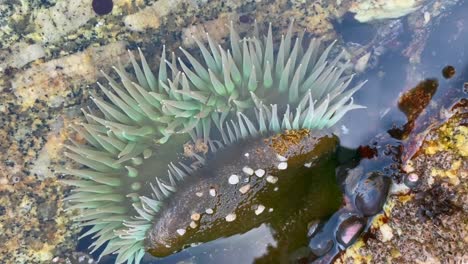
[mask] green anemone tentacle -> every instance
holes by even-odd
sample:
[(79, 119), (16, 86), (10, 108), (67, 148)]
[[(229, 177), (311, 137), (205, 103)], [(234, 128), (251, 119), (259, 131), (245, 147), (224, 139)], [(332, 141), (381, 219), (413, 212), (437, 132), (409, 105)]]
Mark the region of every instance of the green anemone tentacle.
[(201, 55), (198, 59), (187, 50), (180, 48), (181, 57), (177, 58), (173, 52), (167, 60), (164, 46), (156, 75), (139, 49), (140, 64), (131, 51), (129, 54), (134, 74), (127, 73), (122, 66), (114, 68), (119, 78), (115, 79), (103, 72), (108, 84), (97, 83), (106, 98), (92, 96), (99, 113), (83, 110), (87, 122), (72, 127), (87, 143), (72, 142), (65, 155), (79, 165), (78, 169), (67, 168), (60, 171), (77, 179), (63, 181), (78, 188), (65, 200), (70, 202), (70, 209), (81, 210), (76, 220), (83, 226), (93, 226), (84, 236), (92, 235), (96, 240), (91, 246), (95, 250), (104, 246), (101, 256), (117, 253), (117, 263), (140, 263), (145, 253), (143, 241), (164, 200), (176, 191), (176, 184), (190, 175), (206, 158), (201, 154), (193, 152), (191, 165), (181, 162), (167, 164), (167, 174), (157, 171), (153, 178), (145, 178), (139, 168), (155, 155), (153, 151), (155, 143), (163, 144), (176, 133), (185, 133), (191, 135), (193, 143), (201, 141), (208, 145), (210, 153), (247, 137), (289, 129), (319, 129), (331, 127), (348, 111), (363, 107), (353, 103), (352, 96), (364, 83), (347, 90), (354, 76), (345, 73), (350, 67), (343, 54), (330, 58), (334, 43), (322, 50), (319, 39), (312, 39), (304, 46), (302, 37), (293, 38), (293, 22), (277, 46), (274, 42), (271, 23), (268, 27), (266, 36), (260, 36), (256, 24), (253, 36), (240, 38), (231, 22), (228, 48), (224, 48), (207, 36), (207, 44), (194, 37)]

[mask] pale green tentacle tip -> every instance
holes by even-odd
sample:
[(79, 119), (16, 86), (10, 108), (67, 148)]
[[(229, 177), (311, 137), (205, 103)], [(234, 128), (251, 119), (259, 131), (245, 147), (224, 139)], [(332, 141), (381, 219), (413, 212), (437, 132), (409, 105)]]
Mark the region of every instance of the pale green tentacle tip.
[(133, 165), (141, 165), (143, 163), (143, 159), (140, 157), (135, 157), (131, 159)]
[(126, 195), (126, 197), (131, 199), (132, 202), (139, 202), (140, 200), (138, 193), (130, 193)]
[(131, 188), (133, 191), (137, 191), (141, 189), (142, 185), (140, 182), (135, 182), (131, 184)]
[(137, 169), (133, 167), (129, 166), (125, 166), (125, 168), (126, 168), (128, 172), (128, 176), (132, 178), (134, 178), (138, 176), (138, 174), (139, 174)]
[(143, 158), (146, 159), (150, 158), (151, 157), (153, 153), (151, 149), (145, 149), (143, 152)]

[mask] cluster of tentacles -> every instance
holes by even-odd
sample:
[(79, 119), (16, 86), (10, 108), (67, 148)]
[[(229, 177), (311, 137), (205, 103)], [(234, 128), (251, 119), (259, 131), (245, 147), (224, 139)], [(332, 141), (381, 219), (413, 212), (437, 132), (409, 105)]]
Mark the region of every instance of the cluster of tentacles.
[(166, 198), (176, 191), (176, 185), (195, 170), (198, 164), (203, 164), (206, 157), (202, 154), (193, 153), (194, 163), (181, 161), (168, 164), (168, 172), (158, 171), (150, 178), (142, 176), (141, 165), (154, 157), (154, 150), (166, 143), (174, 134), (189, 133), (194, 142), (201, 141), (208, 146), (210, 153), (244, 138), (271, 132), (277, 132), (287, 129), (322, 129), (334, 125), (347, 111), (363, 107), (353, 103), (352, 96), (364, 83), (359, 84), (351, 89), (346, 89), (352, 81), (353, 75), (346, 74), (350, 64), (344, 62), (343, 53), (329, 59), (333, 44), (322, 50), (319, 40), (303, 41), (302, 37), (293, 38), (293, 23), (278, 45), (274, 44), (271, 24), (265, 36), (260, 36), (256, 24), (253, 36), (240, 39), (231, 22), (229, 48), (224, 48), (207, 36), (207, 45), (195, 38), (201, 57), (197, 59), (184, 49), (180, 47), (183, 57), (176, 59), (174, 52), (168, 61), (164, 47), (156, 76), (140, 50), (140, 64), (129, 52), (134, 74), (128, 74), (122, 66), (114, 68), (119, 78), (116, 80), (104, 73), (109, 85), (98, 84), (106, 98), (92, 97), (100, 113), (84, 111), (87, 121), (72, 127), (87, 142), (83, 144), (73, 141), (65, 155), (80, 165), (78, 169), (64, 168), (63, 173), (75, 176), (64, 182), (77, 187), (66, 200), (70, 201), (70, 209), (79, 209), (80, 214), (76, 218), (80, 225), (92, 227), (80, 237), (94, 235), (93, 250), (104, 247), (101, 256), (113, 253), (117, 255), (117, 263), (139, 263), (145, 253), (144, 241), (146, 233)]

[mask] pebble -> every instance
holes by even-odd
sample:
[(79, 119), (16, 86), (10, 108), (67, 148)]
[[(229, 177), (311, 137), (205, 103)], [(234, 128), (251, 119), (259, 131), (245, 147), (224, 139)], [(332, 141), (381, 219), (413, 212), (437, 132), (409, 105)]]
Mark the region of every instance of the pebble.
[(192, 221), (189, 226), (193, 229), (195, 229), (197, 226), (197, 224), (193, 221)]
[(197, 191), (196, 196), (201, 197), (203, 196), (203, 193), (202, 192), (198, 192)]
[(255, 209), (255, 214), (258, 215), (259, 215), (265, 210), (265, 206), (264, 206), (260, 204), (260, 206), (259, 204), (256, 210)]
[(176, 232), (181, 236), (183, 236), (186, 232), (186, 230), (184, 229), (177, 229)]
[(227, 222), (231, 222), (235, 220), (236, 218), (236, 214), (232, 213), (228, 214), (225, 218), (225, 219)]
[(266, 178), (267, 182), (274, 184), (278, 181), (278, 177), (272, 176), (273, 175), (268, 175)]
[(243, 167), (242, 171), (248, 175), (252, 175), (254, 174), (254, 170), (252, 168), (248, 167)]
[(239, 176), (235, 175), (231, 175), (228, 180), (229, 184), (234, 185), (239, 183)]
[(280, 162), (277, 167), (279, 170), (283, 170), (287, 169), (288, 165), (287, 162)]
[(244, 194), (250, 190), (250, 184), (248, 184), (243, 186), (238, 190), (242, 193), (243, 194)]
[(255, 172), (255, 175), (259, 177), (263, 177), (265, 174), (265, 170), (261, 169), (257, 169)]
[(305, 163), (304, 165), (306, 168), (310, 168), (312, 166), (312, 162), (307, 162), (309, 163)]
[(209, 208), (205, 210), (205, 214), (206, 213), (210, 215), (214, 213), (213, 209)]

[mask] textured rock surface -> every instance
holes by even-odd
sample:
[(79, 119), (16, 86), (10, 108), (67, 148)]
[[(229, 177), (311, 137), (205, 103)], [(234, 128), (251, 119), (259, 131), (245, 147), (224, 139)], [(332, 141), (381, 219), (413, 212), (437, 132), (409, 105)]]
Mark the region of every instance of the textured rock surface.
[(375, 219), (369, 235), (359, 241), (346, 251), (336, 263), (412, 263), (467, 263), (468, 255), (465, 250), (468, 244), (468, 188), (467, 183), (468, 173), (468, 132), (465, 113), (465, 120), (461, 117), (451, 119), (449, 122), (433, 130), (427, 135), (419, 154), (407, 163), (404, 168), (409, 173), (416, 173), (419, 177), (419, 183), (413, 192), (391, 196), (385, 207), (385, 213)]

